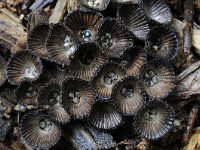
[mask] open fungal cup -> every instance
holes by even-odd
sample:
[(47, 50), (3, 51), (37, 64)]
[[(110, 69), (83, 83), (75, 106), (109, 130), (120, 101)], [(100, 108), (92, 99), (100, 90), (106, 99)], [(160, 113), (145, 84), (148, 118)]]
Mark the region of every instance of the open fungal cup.
[(121, 57), (121, 61), (120, 64), (125, 71), (128, 76), (132, 76), (137, 77), (139, 74), (143, 65), (145, 64), (147, 60), (147, 56), (144, 49), (141, 47), (133, 46), (133, 47), (126, 49)]
[(85, 42), (95, 42), (97, 36), (97, 32), (103, 21), (103, 16), (99, 13), (91, 11), (88, 11), (76, 10), (67, 15), (65, 19), (65, 25), (71, 29), (71, 30), (75, 36), (78, 41), (82, 43)]
[(143, 66), (143, 67), (140, 74), (140, 81), (142, 84), (144, 89), (150, 97), (154, 98), (155, 99), (161, 99), (165, 97), (171, 92), (175, 85), (174, 80), (174, 72), (173, 68), (169, 65), (167, 65), (161, 60), (152, 60)]
[(117, 63), (105, 63), (100, 69), (95, 76), (92, 81), (92, 85), (94, 89), (96, 95), (101, 98), (104, 99), (109, 99), (111, 96), (112, 91), (114, 86), (115, 85), (123, 78), (126, 76), (125, 71), (123, 69), (119, 67)]
[(31, 54), (27, 51), (22, 51), (15, 54), (10, 58), (10, 59), (8, 63), (7, 70), (7, 74), (8, 80), (11, 84), (18, 85), (23, 81), (33, 81), (37, 80), (42, 72), (42, 67), (43, 69), (42, 63), (39, 57), (35, 56)]
[(88, 121), (88, 123), (97, 128), (106, 130), (115, 128), (122, 124), (122, 117), (120, 113), (119, 113), (117, 109), (112, 103), (108, 102), (103, 102), (100, 100), (95, 103), (91, 112)]
[(146, 104), (143, 108), (139, 110), (135, 118), (134, 119), (134, 128), (136, 132), (137, 133), (142, 137), (148, 140), (157, 140), (163, 137), (164, 136), (172, 129), (174, 121), (174, 117), (173, 110), (166, 102), (159, 101), (155, 100), (157, 101), (151, 101)]
[(148, 22), (146, 18), (146, 16), (144, 12), (140, 6), (138, 5), (130, 4), (130, 3), (128, 4), (120, 5), (119, 10), (118, 8), (117, 14), (118, 18), (132, 31), (135, 36), (141, 40), (145, 40), (150, 29)]
[(105, 55), (99, 47), (99, 46), (93, 43), (87, 43), (80, 45), (80, 46), (74, 56), (74, 58), (71, 63), (71, 68), (73, 68), (73, 72), (76, 77), (85, 80), (90, 81), (94, 76), (96, 72), (107, 60)]
[(172, 15), (171, 11), (169, 7), (165, 1), (166, 0), (142, 0), (142, 3), (141, 3), (144, 10), (149, 20), (153, 21), (151, 22), (157, 22), (155, 23), (167, 25), (171, 23), (172, 19)]
[(139, 83), (135, 78), (131, 77), (127, 77), (123, 79), (117, 84), (115, 86), (112, 93), (112, 97), (111, 97), (114, 102), (120, 111), (123, 115), (130, 116), (137, 112), (145, 103), (145, 96), (143, 92)]
[(103, 23), (101, 27), (99, 28), (97, 42), (107, 56), (111, 57), (115, 57), (118, 58), (123, 54), (124, 50), (132, 46), (133, 46), (134, 40), (134, 36), (132, 32), (121, 23), (120, 23), (118, 19), (110, 18), (106, 18)]
[(51, 147), (57, 143), (61, 136), (61, 130), (58, 124), (54, 122), (46, 115), (41, 112), (32, 112), (25, 114), (22, 118), (20, 124), (20, 131), (23, 141), (31, 147), (37, 149), (47, 149)]
[(63, 106), (68, 113), (74, 118), (77, 119), (81, 119), (88, 116), (91, 110), (92, 106), (94, 102), (94, 96), (92, 88), (89, 83), (89, 82), (83, 80), (77, 79), (72, 79), (72, 78), (64, 81), (62, 89), (62, 94), (63, 92), (62, 98), (62, 102)]
[(42, 89), (40, 91), (38, 98), (39, 107), (42, 107), (43, 109), (47, 109), (50, 115), (50, 117), (51, 119), (63, 124), (69, 122), (70, 118), (69, 114), (65, 111), (62, 105), (62, 99), (61, 90), (61, 86), (59, 84), (55, 83), (51, 82), (53, 83), (49, 83), (42, 87)]
[(152, 28), (148, 34), (146, 41), (146, 49), (147, 49), (149, 54), (155, 58), (162, 59), (166, 61), (173, 60), (176, 56), (178, 52), (179, 46), (179, 42), (177, 34), (171, 29), (168, 27), (163, 27), (160, 26)]
[(46, 48), (46, 43), (48, 36), (50, 28), (49, 24), (39, 24), (35, 26), (28, 34), (27, 45), (27, 49), (31, 51), (33, 54), (46, 59), (49, 59), (49, 54)]
[(61, 24), (55, 24), (50, 30), (49, 36), (46, 44), (47, 50), (53, 61), (59, 64), (64, 66), (65, 65), (69, 65), (70, 63), (71, 58), (73, 58), (73, 56), (78, 46), (77, 40), (76, 39), (71, 31), (63, 25)]

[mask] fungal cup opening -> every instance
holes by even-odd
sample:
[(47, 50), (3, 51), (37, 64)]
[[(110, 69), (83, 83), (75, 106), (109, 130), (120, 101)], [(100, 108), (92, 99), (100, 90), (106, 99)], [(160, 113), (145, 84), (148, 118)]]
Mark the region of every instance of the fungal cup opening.
[(146, 72), (144, 76), (144, 84), (149, 87), (154, 86), (156, 84), (160, 81), (160, 77), (159, 76), (156, 72), (157, 71), (151, 70), (150, 70)]
[(49, 101), (50, 105), (54, 105), (61, 102), (61, 96), (59, 92), (58, 91), (54, 91), (50, 93), (49, 96)]
[(52, 128), (53, 125), (52, 124), (50, 120), (46, 118), (42, 119), (41, 119), (38, 124), (38, 125), (42, 131), (49, 132)]
[(82, 65), (87, 65), (85, 66), (90, 65), (91, 65), (94, 60), (95, 60), (95, 52), (92, 50), (86, 50), (86, 52), (80, 53), (79, 56), (79, 60)]
[(69, 100), (75, 104), (78, 104), (80, 101), (81, 97), (81, 93), (80, 92), (76, 90), (73, 90), (69, 92), (68, 95)]
[(114, 45), (114, 41), (111, 34), (110, 33), (106, 33), (102, 36), (101, 37), (101, 45), (104, 49), (108, 49), (112, 47)]
[(147, 49), (150, 55), (151, 55), (156, 58), (161, 59), (168, 60), (166, 61), (171, 60), (175, 58), (177, 54), (179, 45), (178, 38), (175, 32), (171, 29), (166, 27), (162, 27), (158, 26), (150, 30), (149, 34), (148, 32), (148, 37), (146, 43)]
[(74, 52), (76, 48), (76, 47), (75, 43), (74, 43), (72, 38), (70, 36), (66, 36), (64, 40), (64, 49), (70, 53), (74, 53)]
[(30, 67), (26, 69), (25, 72), (25, 76), (28, 78), (33, 79), (37, 77), (38, 75), (39, 77), (39, 71), (35, 68), (37, 67)]
[(107, 62), (107, 59), (105, 55), (102, 51), (97, 44), (93, 43), (85, 43), (81, 44), (75, 53), (74, 58), (71, 62), (70, 67), (74, 69), (72, 71), (77, 78), (88, 81), (91, 81), (92, 79), (95, 75), (97, 70), (106, 62)]
[(137, 111), (141, 109), (146, 102), (145, 101), (145, 97), (144, 92), (143, 92), (141, 87), (140, 82), (138, 82), (137, 78), (135, 78), (131, 76), (128, 76), (124, 78), (115, 85), (112, 91), (111, 99), (112, 99), (118, 108), (121, 113), (126, 116), (133, 116)]
[(63, 82), (63, 86), (62, 93), (63, 93), (62, 98), (62, 103), (65, 110), (75, 119), (81, 119), (89, 115), (91, 109), (94, 101), (94, 97), (92, 89), (90, 85), (87, 81), (79, 79), (75, 78), (77, 79), (70, 78), (72, 79), (68, 79)]
[(103, 79), (104, 83), (108, 85), (112, 85), (116, 83), (118, 79), (118, 75), (114, 72), (110, 72), (106, 73)]
[(155, 120), (159, 119), (159, 113), (157, 109), (148, 109), (150, 110), (146, 110), (148, 111), (144, 113), (144, 117), (142, 118), (146, 121), (151, 122), (157, 121)]
[(81, 30), (79, 35), (81, 39), (85, 42), (90, 42), (93, 36), (93, 32), (89, 29), (84, 29), (86, 30)]
[(128, 85), (124, 85), (121, 90), (120, 92), (122, 96), (126, 99), (129, 99), (133, 97), (134, 95), (134, 89), (132, 85), (130, 84), (126, 84)]
[(64, 25), (60, 24), (54, 24), (56, 25), (52, 26), (51, 31), (50, 31), (48, 39), (46, 43), (46, 47), (53, 61), (59, 64), (64, 65), (69, 65), (70, 63), (71, 56), (74, 54), (78, 45), (78, 43), (76, 39), (70, 29), (66, 28)]
[[(77, 10), (68, 14), (65, 19), (65, 23), (68, 28), (72, 31), (76, 39), (81, 43), (94, 42), (96, 41), (97, 33), (98, 30), (101, 25), (103, 20), (103, 16), (101, 14), (94, 11), (89, 11)], [(85, 6), (86, 5), (89, 7), (87, 1), (82, 0), (78, 0)]]
[(122, 55), (125, 50), (126, 49), (133, 46), (134, 40), (134, 35), (119, 19), (115, 18), (106, 18), (101, 26), (98, 31), (97, 43), (98, 43), (107, 56), (111, 57), (118, 58)]
[(30, 86), (26, 89), (26, 97), (31, 98), (36, 97), (38, 94), (38, 89), (36, 87)]

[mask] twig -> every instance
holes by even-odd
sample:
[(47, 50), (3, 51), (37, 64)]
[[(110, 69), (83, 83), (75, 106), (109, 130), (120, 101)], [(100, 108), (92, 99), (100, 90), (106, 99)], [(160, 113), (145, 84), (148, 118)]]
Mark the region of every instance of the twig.
[(190, 112), (189, 119), (186, 132), (184, 133), (183, 137), (183, 141), (185, 145), (188, 144), (189, 140), (191, 136), (192, 130), (195, 122), (197, 118), (198, 110), (199, 112), (199, 107), (198, 106), (194, 106)]
[(186, 24), (183, 30), (183, 34), (184, 36), (183, 40), (185, 41), (183, 41), (184, 47), (183, 45), (184, 51), (184, 52), (186, 55), (186, 57), (189, 53), (190, 54), (192, 42), (192, 33), (193, 21), (194, 9), (195, 1), (193, 0), (186, 0), (184, 6), (184, 22), (186, 22)]
[(60, 22), (63, 18), (67, 10), (67, 6), (69, 2), (69, 0), (58, 0), (52, 14), (49, 19), (49, 23), (52, 24), (54, 24)]

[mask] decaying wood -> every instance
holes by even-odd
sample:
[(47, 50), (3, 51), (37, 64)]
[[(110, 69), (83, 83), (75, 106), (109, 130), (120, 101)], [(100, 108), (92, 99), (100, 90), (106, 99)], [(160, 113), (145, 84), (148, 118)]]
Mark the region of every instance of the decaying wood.
[(34, 2), (29, 9), (34, 10), (41, 9), (53, 2), (55, 0), (38, 0)]
[(0, 150), (12, 150), (14, 149), (10, 148), (1, 142), (0, 143)]
[(19, 19), (6, 9), (2, 8), (0, 10), (0, 45), (6, 48), (12, 52), (12, 53), (16, 53), (18, 51), (25, 49), (26, 47), (27, 34), (25, 31), (25, 27), (23, 26), (22, 25)]
[[(192, 45), (196, 50), (198, 54), (198, 51), (200, 55), (200, 30), (198, 29), (193, 28), (192, 35)], [(183, 30), (186, 25), (186, 23), (182, 22), (179, 20), (175, 18), (174, 18), (171, 26), (179, 33), (179, 37), (182, 39), (183, 39)]]
[(176, 77), (176, 82), (177, 86), (176, 86), (174, 91), (173, 94), (177, 96), (177, 97), (181, 99), (185, 99), (189, 98), (194, 95), (200, 95), (200, 61), (198, 61), (186, 69)]
[(184, 28), (183, 29), (183, 44), (184, 52), (187, 56), (191, 51), (192, 41), (192, 31), (193, 23), (194, 7), (195, 1), (193, 0), (186, 0), (184, 6), (184, 22), (186, 22), (186, 24)]
[(200, 0), (196, 0), (196, 8), (199, 9), (200, 9)]
[(68, 2), (67, 9), (68, 13), (81, 7), (83, 7), (76, 1), (78, 0), (68, 0)]
[(186, 131), (183, 136), (183, 141), (185, 145), (188, 144), (189, 140), (191, 136), (192, 131), (195, 121), (196, 121), (199, 109), (199, 107), (198, 106), (194, 106), (190, 112), (188, 123), (186, 130)]
[(67, 12), (69, 13), (74, 10), (78, 9), (80, 6), (77, 1), (78, 0), (58, 0), (52, 14), (49, 19), (49, 23), (52, 24), (58, 23), (63, 20), (64, 17)]
[(146, 141), (148, 140), (142, 139), (142, 141), (137, 145), (137, 149), (140, 150), (150, 150), (151, 149), (150, 146), (150, 142)]
[(11, 148), (14, 150), (33, 150), (33, 149), (29, 147), (25, 144), (23, 143), (21, 139), (18, 138), (12, 145), (11, 143)]
[(52, 14), (49, 19), (49, 23), (52, 24), (54, 24), (60, 22), (63, 18), (67, 10), (68, 3), (71, 1), (63, 0), (58, 0)]

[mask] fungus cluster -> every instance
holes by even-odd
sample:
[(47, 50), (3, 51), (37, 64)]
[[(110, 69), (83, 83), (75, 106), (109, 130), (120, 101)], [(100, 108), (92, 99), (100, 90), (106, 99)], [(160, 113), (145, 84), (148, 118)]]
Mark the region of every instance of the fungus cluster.
[[(104, 134), (97, 129), (107, 130), (116, 128), (122, 124), (125, 117), (130, 116), (134, 119), (130, 128), (134, 129), (136, 134), (148, 140), (156, 140), (161, 138), (167, 134), (172, 129), (174, 119), (173, 108), (164, 100), (174, 88), (174, 78), (175, 76), (172, 63), (178, 51), (178, 38), (175, 32), (168, 26), (171, 22), (172, 16), (170, 9), (164, 0), (114, 0), (111, 2), (109, 0), (77, 0), (82, 6), (77, 10), (73, 11), (66, 15), (63, 21), (57, 24), (49, 24), (45, 23), (39, 24), (32, 28), (28, 33), (27, 50), (19, 52), (10, 57), (6, 69), (4, 59), (0, 56), (0, 86), (7, 79), (9, 83), (17, 86), (15, 93), (19, 105), (24, 107), (33, 106), (30, 111), (25, 110), (20, 122), (20, 127), (21, 137), (26, 144), (31, 147), (41, 149), (45, 149), (51, 147), (56, 144), (61, 135), (61, 130), (60, 125), (66, 124), (73, 120), (81, 120), (96, 129), (89, 129), (91, 134), (95, 133)], [(116, 16), (112, 18), (104, 14), (104, 11), (110, 3), (113, 3), (116, 8)], [(78, 144), (76, 135), (77, 136), (74, 132), (74, 143)], [(81, 133), (79, 138), (85, 138), (80, 131), (76, 131)], [(70, 134), (66, 130), (66, 135)]]

